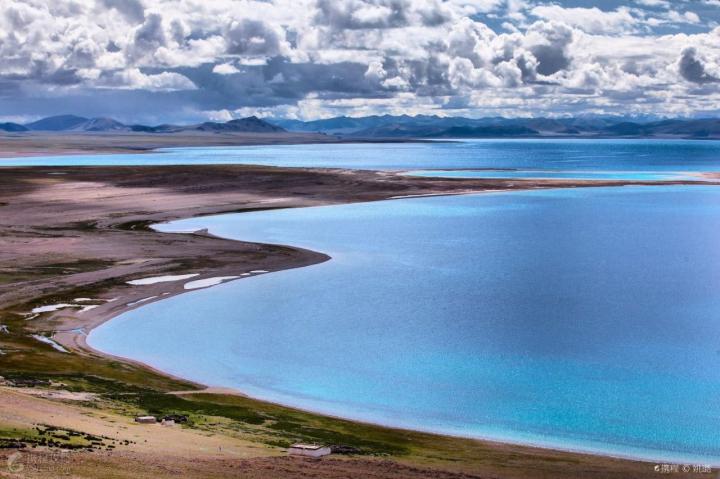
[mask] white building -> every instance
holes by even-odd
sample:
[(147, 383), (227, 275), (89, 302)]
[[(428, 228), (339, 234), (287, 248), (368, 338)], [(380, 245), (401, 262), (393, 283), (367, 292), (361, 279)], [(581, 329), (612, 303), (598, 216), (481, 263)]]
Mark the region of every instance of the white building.
[(309, 444), (294, 444), (288, 449), (288, 453), (292, 455), (298, 455), (312, 457), (320, 457), (325, 456), (331, 454), (331, 450), (328, 446), (324, 446)]
[(144, 424), (154, 424), (157, 422), (157, 418), (154, 416), (139, 416), (135, 418), (135, 422), (141, 423)]

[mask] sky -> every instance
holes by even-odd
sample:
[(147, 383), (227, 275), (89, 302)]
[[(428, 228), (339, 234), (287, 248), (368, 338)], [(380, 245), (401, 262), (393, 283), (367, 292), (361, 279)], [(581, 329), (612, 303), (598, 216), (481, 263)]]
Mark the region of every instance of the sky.
[(127, 122), (155, 123), (224, 120), (252, 115), (306, 120), (345, 115), (396, 114), (483, 117), (545, 117), (611, 115), (643, 117), (704, 117), (720, 115), (720, 0), (555, 0), (0, 0), (0, 120), (24, 122), (55, 114), (73, 113), (88, 116), (108, 116)]

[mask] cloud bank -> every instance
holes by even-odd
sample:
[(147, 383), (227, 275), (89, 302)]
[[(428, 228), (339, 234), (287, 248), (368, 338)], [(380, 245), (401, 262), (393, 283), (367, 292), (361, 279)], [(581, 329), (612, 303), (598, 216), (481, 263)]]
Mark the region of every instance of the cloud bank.
[(0, 0), (0, 107), (3, 115), (33, 117), (70, 111), (90, 115), (113, 115), (125, 120), (161, 121), (240, 116), (248, 113), (309, 119), (343, 114), (422, 113), (479, 116), (551, 116), (597, 114), (672, 115), (703, 116), (720, 114), (720, 3), (715, 0), (680, 1), (648, 0), (599, 2), (590, 9), (575, 1), (557, 2), (522, 0), (212, 0)]

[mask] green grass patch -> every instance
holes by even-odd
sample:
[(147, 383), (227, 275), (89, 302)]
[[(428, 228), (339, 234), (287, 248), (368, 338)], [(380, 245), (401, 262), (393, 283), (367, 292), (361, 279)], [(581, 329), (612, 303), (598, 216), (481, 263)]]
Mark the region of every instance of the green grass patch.
[[(111, 278), (90, 284), (71, 288), (58, 292), (51, 293), (31, 299), (22, 303), (15, 304), (12, 309), (16, 311), (29, 312), (35, 307), (44, 305), (62, 303), (74, 303), (74, 298), (81, 297), (97, 297), (107, 291), (112, 287), (124, 284), (124, 278)], [(3, 315), (0, 310), (0, 317)], [(109, 261), (109, 265), (114, 264)]]
[(265, 423), (265, 418), (252, 408), (214, 403), (209, 401), (197, 401), (187, 400), (174, 394), (165, 394), (152, 391), (143, 391), (136, 394), (110, 394), (107, 398), (131, 404), (146, 413), (158, 416), (173, 414), (181, 414), (191, 416), (217, 416), (248, 424), (258, 425)]
[(406, 431), (392, 429), (323, 416), (239, 396), (198, 393), (179, 397), (169, 398), (167, 394), (143, 394), (133, 400), (136, 405), (148, 413), (159, 415), (175, 413), (192, 415), (218, 416), (242, 423), (248, 427), (241, 429), (246, 432), (252, 432), (256, 439), (268, 445), (286, 447), (295, 442), (306, 442), (326, 444), (348, 445), (359, 449), (363, 454), (404, 456), (410, 452), (410, 438), (406, 436)]
[[(98, 436), (67, 428), (61, 428), (49, 425), (39, 425), (31, 429), (0, 428), (0, 448), (15, 447), (43, 447), (67, 449), (88, 449), (113, 448), (120, 442), (115, 439), (103, 436)], [(122, 444), (129, 444), (129, 441), (123, 441)]]

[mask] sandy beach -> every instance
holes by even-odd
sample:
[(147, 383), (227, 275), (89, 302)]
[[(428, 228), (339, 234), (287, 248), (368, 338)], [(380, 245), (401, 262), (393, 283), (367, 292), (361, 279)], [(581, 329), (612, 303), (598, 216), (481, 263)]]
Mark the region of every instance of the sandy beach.
[[(193, 477), (266, 477), (269, 471), (283, 477), (448, 477), (654, 477), (653, 464), (573, 453), (400, 431), (323, 417), (212, 390), (131, 361), (109, 357), (89, 348), (84, 339), (89, 330), (125, 311), (200, 287), (329, 260), (328, 255), (291, 246), (267, 245), (225, 240), (200, 231), (182, 234), (156, 233), (149, 224), (211, 214), (382, 200), (396, 198), (523, 189), (694, 183), (690, 180), (673, 182), (414, 178), (390, 172), (332, 169), (278, 168), (234, 165), (210, 166), (153, 167), (4, 167), (0, 176), (0, 324), (7, 330), (0, 335), (0, 371), (11, 382), (0, 390), (3, 405), (0, 430), (29, 430), (42, 423), (123, 439), (110, 449), (72, 452), (65, 466), (77, 477), (92, 477), (100, 471), (115, 470), (114, 477), (169, 477), (178, 472)], [(134, 425), (131, 418), (136, 411), (154, 410), (147, 404), (130, 402), (117, 392), (154, 397), (177, 397), (222, 409), (223, 413), (204, 414), (201, 426), (171, 429), (172, 437), (159, 427)], [(355, 438), (364, 438), (369, 453), (352, 459), (296, 460), (284, 457), (284, 443), (326, 435), (352, 443)], [(124, 151), (162, 146), (143, 139), (78, 149), (73, 139), (54, 151), (26, 139), (23, 147), (5, 148), (14, 140), (3, 137), (0, 146), (7, 156), (23, 154)], [(308, 424), (299, 430), (268, 427), (289, 415)], [(254, 412), (273, 421), (234, 422), (239, 410)], [(41, 381), (30, 393), (17, 386), (29, 380)], [(116, 468), (132, 459), (138, 470), (121, 471)], [(39, 335), (58, 345), (38, 340), (31, 335)], [(56, 394), (36, 394), (45, 388)], [(51, 454), (39, 448), (31, 454)], [(93, 395), (72, 397), (79, 392)]]

